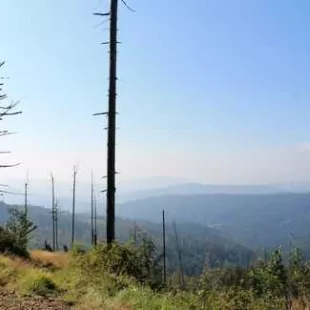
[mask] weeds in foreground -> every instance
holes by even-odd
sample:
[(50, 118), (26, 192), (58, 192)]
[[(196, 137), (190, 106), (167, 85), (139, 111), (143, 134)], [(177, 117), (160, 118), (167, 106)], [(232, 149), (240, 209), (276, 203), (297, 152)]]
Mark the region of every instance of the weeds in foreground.
[(56, 295), (59, 290), (56, 284), (52, 278), (52, 275), (47, 272), (31, 268), (27, 270), (26, 269), (21, 272), (19, 276), (18, 282), (22, 292), (26, 294), (32, 294), (40, 296)]
[(260, 264), (247, 270), (233, 268), (221, 269), (206, 269), (202, 277), (195, 280), (187, 291), (176, 288), (165, 288), (160, 286), (158, 267), (153, 257), (147, 257), (148, 253), (145, 248), (141, 248), (130, 245), (114, 245), (108, 250), (104, 244), (87, 252), (74, 251), (70, 253), (47, 253), (36, 251), (31, 254), (32, 260), (0, 256), (0, 285), (8, 287), (23, 294), (56, 297), (76, 309), (82, 309), (133, 310), (137, 309), (160, 310), (192, 310), (196, 309), (227, 310), (285, 310), (287, 305), (287, 292), (291, 292), (293, 298), (294, 310), (306, 309), (309, 304), (310, 270), (307, 263), (303, 263), (297, 251), (293, 257), (289, 268), (283, 266), (280, 251), (276, 251), (268, 264)]

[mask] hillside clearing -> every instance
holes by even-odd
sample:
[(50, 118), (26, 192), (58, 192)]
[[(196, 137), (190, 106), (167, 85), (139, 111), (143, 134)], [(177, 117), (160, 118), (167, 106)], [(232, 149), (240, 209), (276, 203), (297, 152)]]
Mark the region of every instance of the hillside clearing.
[[(285, 310), (287, 306), (281, 275), (281, 255), (279, 251), (275, 253), (268, 265), (247, 270), (237, 269), (222, 269), (208, 270), (199, 278), (187, 279), (187, 287), (183, 289), (171, 283), (166, 287), (161, 286), (154, 276), (146, 271), (150, 262), (141, 256), (144, 252), (134, 246), (114, 244), (112, 248), (100, 245), (86, 252), (80, 252), (77, 248), (68, 253), (50, 253), (42, 251), (34, 251), (30, 253), (30, 258), (26, 259), (10, 256), (0, 255), (0, 309), (37, 309), (118, 310), (252, 310)], [(308, 281), (295, 283), (304, 284), (305, 291), (300, 290), (300, 295), (292, 301), (294, 310), (303, 310), (308, 309)], [(306, 270), (307, 266), (300, 265), (299, 269), (294, 269), (297, 275)], [(260, 294), (255, 288), (265, 290)], [(301, 277), (306, 281), (307, 274)], [(252, 288), (248, 286), (253, 281)]]

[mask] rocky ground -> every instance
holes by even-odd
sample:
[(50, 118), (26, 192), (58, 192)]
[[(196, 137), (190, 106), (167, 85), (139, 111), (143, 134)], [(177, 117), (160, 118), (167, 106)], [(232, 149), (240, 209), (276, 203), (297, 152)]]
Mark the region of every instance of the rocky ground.
[(0, 309), (3, 310), (49, 310), (47, 309), (54, 310), (66, 310), (71, 308), (62, 302), (54, 298), (48, 297), (22, 296), (20, 296), (13, 291), (6, 290), (1, 288), (0, 291)]

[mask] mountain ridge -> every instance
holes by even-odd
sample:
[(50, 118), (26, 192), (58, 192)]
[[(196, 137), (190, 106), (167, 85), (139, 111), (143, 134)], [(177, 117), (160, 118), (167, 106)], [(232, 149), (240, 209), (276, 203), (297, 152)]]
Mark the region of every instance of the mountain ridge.
[(228, 194), (196, 195), (171, 195), (156, 197), (152, 197), (119, 204), (118, 209), (118, 215), (125, 217), (132, 218), (133, 214), (138, 219), (160, 221), (160, 210), (165, 207), (167, 217), (178, 222), (192, 222), (215, 228), (225, 233), (238, 242), (253, 249), (255, 247), (276, 247), (281, 245), (287, 249), (289, 242), (289, 238), (290, 232), (296, 236), (294, 243), (300, 245), (305, 242), (310, 235), (310, 229), (308, 224), (310, 220), (310, 194), (282, 193), (281, 194), (255, 195)]
[[(177, 223), (177, 233), (181, 242), (182, 254), (184, 261), (184, 269), (191, 274), (199, 274), (203, 269), (207, 253), (210, 253), (212, 258), (211, 265), (214, 267), (219, 266), (224, 264), (241, 265), (245, 266), (249, 258), (254, 259), (256, 254), (253, 251), (225, 236), (219, 233), (215, 229), (194, 223)], [(160, 255), (162, 244), (162, 227), (161, 223), (155, 223), (144, 221), (116, 218), (116, 237), (118, 241), (125, 242), (131, 238), (135, 227), (137, 227), (150, 236), (157, 246)], [(29, 214), (30, 218), (38, 227), (30, 241), (31, 248), (43, 248), (45, 241), (52, 244), (52, 233), (51, 210), (35, 206), (29, 206)], [(76, 214), (75, 227), (75, 239), (77, 243), (89, 247), (91, 243), (91, 234), (90, 217), (85, 214)], [(175, 237), (174, 226), (171, 221), (166, 221), (166, 247), (168, 266), (168, 270), (173, 273), (176, 269), (177, 263), (176, 235)], [(62, 249), (63, 245), (71, 246), (71, 214), (68, 212), (59, 213), (58, 219), (59, 237), (59, 248)], [(98, 241), (105, 240), (105, 217), (98, 217), (97, 228), (98, 226)], [(9, 206), (1, 202), (0, 205), (0, 221), (3, 225), (8, 219), (8, 210)]]
[[(146, 180), (144, 185), (141, 180), (133, 182), (120, 182), (117, 186), (116, 198), (119, 203), (150, 197), (169, 195), (210, 194), (215, 194), (219, 193), (226, 194), (266, 194), (290, 192), (310, 192), (310, 187), (309, 183), (295, 184), (286, 185), (280, 184), (244, 185), (240, 184), (238, 185), (224, 184), (220, 185), (214, 184), (207, 184), (196, 182), (190, 182), (158, 178), (150, 181)], [(29, 188), (29, 201), (36, 205), (43, 205), (47, 206), (51, 205), (51, 186), (49, 180), (31, 180)], [(76, 208), (80, 211), (87, 210), (90, 198), (90, 190), (91, 186), (89, 182), (81, 181), (77, 181), (77, 187)], [(64, 209), (70, 210), (72, 202), (72, 184), (68, 182), (57, 182), (56, 186), (58, 198)], [(18, 195), (6, 196), (6, 202), (10, 204), (18, 203), (22, 200), (23, 190), (23, 181), (17, 180), (11, 180), (6, 183), (12, 186), (10, 191), (19, 193)], [(98, 185), (95, 190), (99, 195)]]

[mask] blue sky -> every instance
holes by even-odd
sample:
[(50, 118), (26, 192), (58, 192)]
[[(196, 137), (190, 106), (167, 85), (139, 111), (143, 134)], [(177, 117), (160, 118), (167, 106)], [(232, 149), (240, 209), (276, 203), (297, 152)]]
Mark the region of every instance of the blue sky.
[[(149, 1), (127, 0), (137, 13), (132, 13), (120, 4), (119, 44), (118, 125), (118, 168), (123, 179), (161, 175), (212, 183), (261, 183), (309, 180), (310, 104), (310, 38), (309, 1), (267, 0), (239, 0)], [(5, 138), (4, 146), (14, 151), (7, 159), (23, 161), (23, 167), (1, 173), (3, 177), (23, 177), (27, 168), (35, 178), (46, 178), (52, 169), (63, 181), (71, 178), (72, 163), (79, 162), (82, 178), (88, 179), (90, 167), (104, 175), (106, 138), (104, 119), (93, 118), (91, 113), (105, 110), (107, 105), (107, 90), (108, 58), (107, 47), (98, 44), (108, 39), (107, 24), (99, 25), (100, 19), (91, 15), (96, 11), (107, 11), (108, 0), (49, 0), (43, 1), (3, 0), (1, 4), (1, 59), (7, 62), (4, 74), (11, 76), (6, 89), (11, 99), (21, 99), (23, 115), (6, 121), (7, 128), (20, 132), (15, 136)]]

